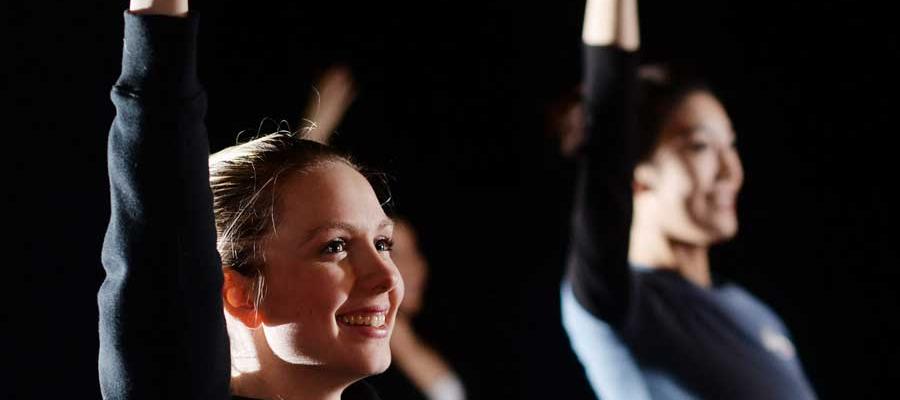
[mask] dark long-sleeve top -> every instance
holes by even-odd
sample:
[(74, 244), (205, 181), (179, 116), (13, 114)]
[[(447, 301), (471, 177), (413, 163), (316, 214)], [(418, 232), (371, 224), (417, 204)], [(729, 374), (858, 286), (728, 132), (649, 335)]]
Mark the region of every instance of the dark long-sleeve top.
[[(636, 124), (637, 54), (612, 47), (586, 46), (584, 52), (585, 67), (587, 140), (580, 156), (566, 280), (578, 304), (595, 318), (611, 326), (634, 358), (653, 397), (664, 397), (665, 389), (653, 385), (674, 383), (699, 398), (746, 399), (803, 399), (815, 397), (796, 357), (783, 324), (768, 307), (735, 284), (717, 284), (710, 288), (703, 288), (670, 271), (629, 265), (628, 253), (632, 206), (631, 187), (636, 156)], [(669, 378), (667, 383), (649, 378), (660, 374)]]
[[(102, 262), (107, 275), (98, 294), (100, 317), (99, 371), (102, 395), (109, 399), (230, 399), (230, 353), (221, 297), (223, 278), (218, 251), (208, 174), (209, 147), (204, 122), (207, 104), (205, 94), (197, 78), (195, 48), (197, 29), (197, 17), (180, 18), (126, 14), (122, 72), (111, 93), (116, 112), (107, 143), (111, 198), (111, 215), (102, 250)], [(354, 385), (344, 393), (344, 398), (377, 398), (367, 386)]]

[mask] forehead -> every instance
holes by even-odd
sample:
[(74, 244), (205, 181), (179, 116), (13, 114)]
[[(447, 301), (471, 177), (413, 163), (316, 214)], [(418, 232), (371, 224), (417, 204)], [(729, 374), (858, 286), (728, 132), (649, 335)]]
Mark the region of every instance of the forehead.
[(711, 93), (704, 91), (696, 91), (685, 96), (672, 112), (664, 128), (667, 137), (680, 136), (695, 134), (711, 135), (725, 139), (732, 138), (734, 134), (730, 119), (722, 104)]
[(386, 216), (369, 182), (356, 170), (341, 162), (328, 162), (309, 170), (290, 174), (280, 188), (276, 219), (279, 228), (290, 228), (291, 231), (304, 232), (326, 225), (342, 224), (363, 229), (375, 229), (384, 222)]
[(403, 219), (394, 220), (394, 227), (395, 239), (412, 241), (415, 240), (415, 233), (411, 226)]

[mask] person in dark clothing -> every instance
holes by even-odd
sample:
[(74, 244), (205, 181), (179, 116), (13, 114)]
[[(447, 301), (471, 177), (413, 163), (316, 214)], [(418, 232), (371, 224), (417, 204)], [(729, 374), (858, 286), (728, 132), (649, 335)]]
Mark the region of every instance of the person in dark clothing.
[(737, 229), (735, 201), (744, 177), (730, 121), (718, 99), (702, 85), (675, 84), (657, 71), (648, 71), (644, 85), (638, 80), (637, 53), (639, 42), (636, 0), (588, 0), (584, 25), (585, 93), (585, 138), (578, 157), (578, 175), (567, 273), (562, 290), (563, 324), (596, 394), (604, 399), (673, 399), (696, 398), (733, 399), (807, 399), (816, 397), (804, 374), (783, 323), (768, 307), (737, 285), (718, 281), (710, 274), (708, 247), (734, 237)]
[(353, 383), (386, 369), (390, 362), (389, 340), (404, 287), (390, 256), (393, 222), (386, 216), (371, 185), (350, 160), (324, 145), (280, 131), (222, 151), (210, 157), (204, 122), (206, 99), (196, 73), (195, 42), (198, 18), (188, 13), (187, 0), (133, 0), (126, 14), (122, 72), (110, 95), (117, 111), (110, 133), (108, 155), (112, 211), (101, 258), (107, 274), (98, 296), (100, 312), (100, 384), (105, 399), (227, 399), (231, 398), (296, 399), (378, 398), (369, 386)]
[(444, 355), (428, 343), (427, 338), (414, 328), (413, 320), (422, 309), (428, 281), (429, 269), (428, 262), (419, 247), (418, 235), (410, 221), (400, 216), (393, 215), (395, 221), (394, 238), (396, 246), (392, 256), (401, 273), (404, 282), (405, 296), (400, 306), (391, 341), (391, 347), (394, 364), (385, 373), (372, 378), (370, 382), (383, 394), (407, 400), (421, 399), (432, 400), (465, 400), (466, 395), (463, 383)]

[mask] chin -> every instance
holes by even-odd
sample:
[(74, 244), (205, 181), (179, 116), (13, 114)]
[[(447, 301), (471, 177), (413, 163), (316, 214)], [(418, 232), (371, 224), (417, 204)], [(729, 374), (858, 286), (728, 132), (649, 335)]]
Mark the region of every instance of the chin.
[(716, 241), (719, 242), (727, 241), (734, 238), (737, 234), (738, 230), (738, 224), (736, 218), (722, 218), (715, 224), (716, 230)]
[(389, 350), (383, 353), (379, 352), (379, 354), (360, 355), (353, 367), (354, 372), (358, 375), (363, 377), (380, 374), (387, 370), (391, 362), (391, 355)]
[(370, 375), (374, 375), (383, 373), (384, 372), (390, 367), (391, 363), (392, 360), (390, 355), (388, 355), (380, 364), (374, 368), (370, 374)]
[(392, 360), (390, 351), (388, 350), (384, 354), (379, 356), (374, 362), (370, 364), (370, 374), (379, 374), (383, 372), (388, 369), (390, 365)]

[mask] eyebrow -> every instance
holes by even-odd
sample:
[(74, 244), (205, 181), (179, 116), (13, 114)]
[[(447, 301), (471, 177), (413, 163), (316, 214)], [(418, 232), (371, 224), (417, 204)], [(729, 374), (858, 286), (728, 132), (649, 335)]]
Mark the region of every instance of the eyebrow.
[[(692, 134), (696, 132), (703, 132), (706, 134), (715, 134), (718, 130), (709, 125), (702, 123), (691, 126), (687, 131)], [(736, 134), (733, 129), (729, 129), (725, 132), (728, 137), (732, 139), (736, 138)]]
[[(305, 236), (301, 243), (304, 244), (308, 242), (318, 234), (319, 232), (327, 230), (342, 230), (352, 232), (361, 232), (365, 230), (360, 227), (343, 221), (333, 221), (324, 224), (305, 232)], [(396, 223), (388, 217), (381, 221), (377, 227), (377, 231), (388, 227), (393, 227)]]

